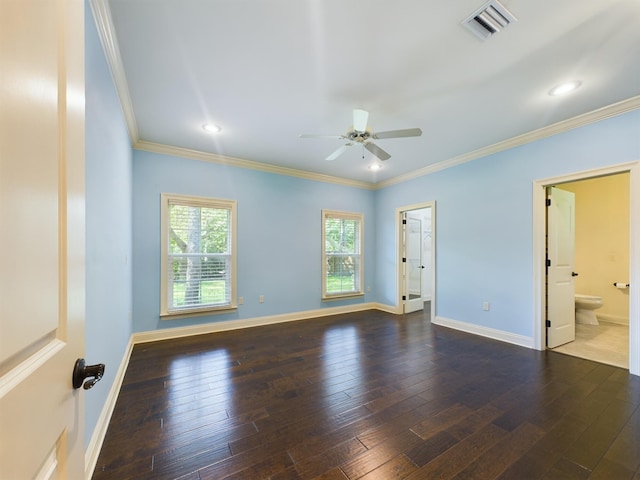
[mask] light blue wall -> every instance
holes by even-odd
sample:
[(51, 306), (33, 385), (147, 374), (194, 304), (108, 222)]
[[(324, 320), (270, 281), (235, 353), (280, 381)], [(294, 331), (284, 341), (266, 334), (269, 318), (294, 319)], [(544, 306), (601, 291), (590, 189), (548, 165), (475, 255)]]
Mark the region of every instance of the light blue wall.
[[(134, 150), (133, 172), (134, 210), (134, 245), (133, 330), (137, 332), (173, 327), (302, 311), (363, 301), (396, 305), (396, 245), (395, 208), (435, 200), (437, 257), (436, 315), (531, 337), (533, 321), (532, 185), (534, 180), (640, 159), (640, 112), (632, 112), (377, 191), (363, 190)], [(159, 319), (160, 252), (159, 225), (161, 192), (197, 195), (238, 200), (239, 222), (238, 292), (246, 302), (235, 313), (166, 321)], [(365, 284), (373, 290), (362, 299), (338, 303), (320, 302), (320, 211), (324, 208), (365, 213)], [(490, 312), (482, 311), (483, 301), (491, 302)], [(265, 295), (265, 304), (258, 304), (258, 295)]]
[[(230, 320), (251, 318), (374, 301), (375, 257), (374, 191), (367, 190), (238, 168), (141, 151), (134, 151), (133, 172), (133, 331), (138, 332)], [(170, 320), (159, 319), (160, 293), (160, 193), (182, 194), (236, 200), (238, 208), (238, 295), (244, 297), (244, 303), (234, 313)], [(365, 217), (365, 286), (372, 286), (372, 292), (361, 298), (334, 302), (321, 302), (321, 209), (327, 209), (363, 213)], [(265, 303), (258, 303), (258, 295), (264, 295)]]
[(98, 37), (90, 7), (85, 4), (86, 145), (86, 359), (88, 363), (105, 363), (106, 369), (103, 379), (89, 392), (85, 393), (85, 447), (87, 446), (114, 380), (115, 374), (123, 359), (131, 334), (131, 299), (132, 291), (131, 254), (132, 152), (128, 135), (120, 106)]
[[(392, 305), (396, 303), (396, 247), (394, 218), (396, 208), (432, 200), (436, 200), (436, 316), (471, 323), (529, 337), (533, 336), (533, 304), (532, 181), (640, 159), (640, 110), (629, 113), (496, 154), (410, 181), (376, 191), (376, 276), (377, 302)], [(482, 311), (483, 300), (491, 303), (490, 311)]]

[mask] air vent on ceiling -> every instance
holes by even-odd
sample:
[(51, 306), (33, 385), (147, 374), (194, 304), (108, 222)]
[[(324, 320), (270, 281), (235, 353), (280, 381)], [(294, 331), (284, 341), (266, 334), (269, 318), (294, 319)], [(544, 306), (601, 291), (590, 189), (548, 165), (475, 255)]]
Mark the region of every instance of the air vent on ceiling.
[(462, 22), (463, 25), (479, 38), (484, 41), (505, 28), (517, 20), (514, 15), (509, 12), (505, 7), (496, 0), (492, 0), (488, 2)]

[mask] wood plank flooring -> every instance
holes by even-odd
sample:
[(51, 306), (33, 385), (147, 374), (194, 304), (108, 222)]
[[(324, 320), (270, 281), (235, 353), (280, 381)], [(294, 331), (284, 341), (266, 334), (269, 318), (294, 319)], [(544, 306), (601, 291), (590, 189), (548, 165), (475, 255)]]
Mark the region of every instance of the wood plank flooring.
[(93, 479), (169, 479), (198, 480), (221, 479), (385, 479), (640, 479), (640, 380), (625, 370), (548, 351), (539, 352), (432, 325), (421, 311), (401, 317), (377, 311), (364, 312), (145, 344), (135, 346)]

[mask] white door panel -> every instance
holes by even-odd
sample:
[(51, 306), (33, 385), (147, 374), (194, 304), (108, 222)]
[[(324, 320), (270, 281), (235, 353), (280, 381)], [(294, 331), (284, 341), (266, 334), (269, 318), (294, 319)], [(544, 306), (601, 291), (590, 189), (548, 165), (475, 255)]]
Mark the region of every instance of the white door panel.
[(0, 244), (0, 479), (58, 478), (79, 479), (84, 477), (84, 457), (82, 393), (73, 390), (71, 376), (76, 358), (84, 356), (84, 10), (83, 0), (47, 1), (24, 0), (0, 2), (0, 156), (0, 224), (3, 232)]
[(420, 219), (407, 217), (405, 226), (406, 232), (405, 258), (406, 272), (405, 279), (406, 283), (405, 290), (407, 298), (405, 312), (408, 313), (420, 310), (424, 308), (424, 303), (422, 289), (422, 271), (423, 267), (422, 260), (422, 223)]
[(550, 188), (547, 225), (547, 256), (548, 260), (547, 281), (547, 318), (548, 322), (547, 333), (547, 347), (552, 348), (575, 340), (575, 284), (573, 275), (574, 267), (575, 232), (575, 199), (573, 193), (553, 187)]

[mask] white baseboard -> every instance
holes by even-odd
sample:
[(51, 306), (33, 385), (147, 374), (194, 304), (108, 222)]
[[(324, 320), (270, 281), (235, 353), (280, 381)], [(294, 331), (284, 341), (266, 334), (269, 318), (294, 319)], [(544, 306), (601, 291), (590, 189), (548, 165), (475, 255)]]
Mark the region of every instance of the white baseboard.
[(136, 344), (182, 337), (247, 328), (308, 319), (340, 314), (369, 310), (378, 308), (378, 304), (370, 302), (366, 303), (337, 307), (331, 307), (320, 309), (296, 312), (244, 319), (223, 321), (191, 326), (134, 333), (132, 336), (133, 343)]
[(379, 303), (375, 303), (372, 308), (388, 313), (397, 315), (401, 315), (402, 313), (402, 305), (398, 306), (388, 305)]
[(432, 323), (465, 332), (520, 346), (532, 349), (534, 348), (534, 340), (532, 337), (528, 337), (517, 334), (469, 323), (438, 316), (436, 316)]
[(93, 475), (97, 462), (98, 458), (111, 418), (129, 362), (133, 348), (133, 339), (131, 336), (124, 355), (117, 371), (110, 390), (92, 435), (89, 443), (85, 452), (85, 479), (90, 480)]
[(604, 322), (617, 324), (624, 325), (629, 325), (629, 318), (624, 316), (608, 314), (603, 314), (597, 313), (596, 316), (599, 320)]

